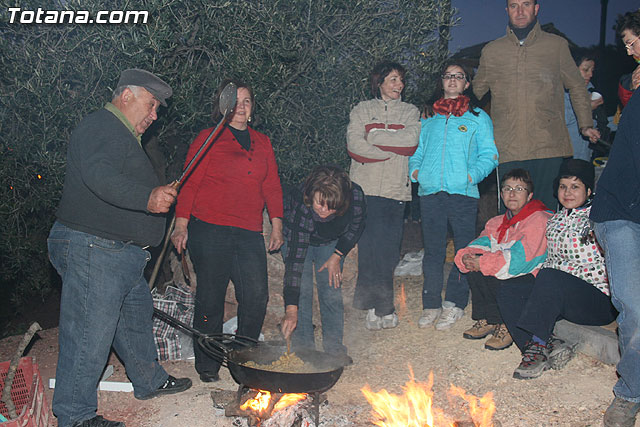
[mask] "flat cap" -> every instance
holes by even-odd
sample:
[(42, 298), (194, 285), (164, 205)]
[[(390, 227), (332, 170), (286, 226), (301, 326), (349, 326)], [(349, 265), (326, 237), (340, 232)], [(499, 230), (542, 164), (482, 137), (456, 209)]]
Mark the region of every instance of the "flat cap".
[(163, 106), (167, 107), (166, 99), (172, 96), (172, 89), (168, 84), (154, 74), (144, 70), (135, 68), (122, 71), (117, 87), (133, 85), (143, 87), (155, 97)]

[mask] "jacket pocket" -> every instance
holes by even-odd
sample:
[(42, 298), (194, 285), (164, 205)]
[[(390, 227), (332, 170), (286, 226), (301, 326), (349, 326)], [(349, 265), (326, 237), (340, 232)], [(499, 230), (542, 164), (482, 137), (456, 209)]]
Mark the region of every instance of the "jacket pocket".
[(108, 239), (96, 236), (92, 236), (89, 240), (89, 246), (94, 247), (100, 249), (117, 252), (121, 251), (126, 247), (126, 243), (121, 241)]

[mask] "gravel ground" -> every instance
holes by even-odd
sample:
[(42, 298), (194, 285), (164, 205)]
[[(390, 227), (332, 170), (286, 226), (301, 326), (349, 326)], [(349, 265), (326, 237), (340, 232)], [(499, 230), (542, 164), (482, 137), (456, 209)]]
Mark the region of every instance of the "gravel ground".
[[(400, 319), (399, 327), (389, 330), (369, 331), (364, 328), (364, 312), (351, 308), (355, 279), (355, 254), (350, 254), (346, 262), (344, 287), (345, 310), (345, 342), (354, 361), (353, 365), (346, 368), (338, 383), (326, 393), (326, 403), (321, 406), (321, 426), (371, 426), (371, 408), (360, 389), (367, 384), (374, 392), (383, 389), (399, 395), (412, 370), (416, 380), (426, 382), (431, 371), (434, 375), (435, 405), (457, 420), (469, 419), (459, 402), (447, 399), (447, 391), (451, 385), (455, 385), (478, 397), (492, 391), (496, 407), (495, 419), (503, 426), (601, 426), (603, 413), (613, 396), (611, 391), (616, 379), (615, 368), (580, 353), (561, 371), (548, 371), (540, 378), (526, 381), (514, 379), (511, 375), (521, 359), (515, 345), (503, 351), (488, 351), (483, 348), (484, 340), (472, 341), (462, 339), (462, 332), (473, 324), (468, 307), (465, 316), (448, 331), (437, 331), (433, 328), (419, 329), (417, 323), (421, 310), (422, 277), (403, 277), (396, 280), (397, 307)], [(245, 426), (245, 421), (216, 414), (210, 395), (213, 390), (237, 391), (237, 386), (225, 368), (221, 372), (221, 381), (213, 384), (200, 382), (190, 360), (163, 363), (168, 372), (176, 376), (188, 376), (193, 380), (194, 386), (184, 393), (140, 402), (129, 393), (99, 391), (99, 413), (110, 419), (123, 420), (129, 426), (196, 427), (203, 426)], [(54, 376), (57, 356), (57, 328), (39, 332), (28, 354), (36, 358), (45, 381)], [(277, 324), (282, 313), (281, 282), (282, 273), (278, 257), (271, 257), (270, 262), (271, 297), (267, 317), (263, 331), (267, 339), (279, 339)], [(22, 337), (16, 336), (0, 341), (0, 360), (9, 360)], [(115, 368), (114, 381), (126, 381), (125, 369), (113, 355), (110, 362)], [(47, 399), (51, 402), (52, 390), (46, 390)], [(405, 295), (406, 304), (401, 301), (400, 295)]]
[[(421, 278), (401, 278), (397, 281), (398, 295), (403, 286), (407, 301), (406, 308), (399, 304), (400, 322), (398, 328), (373, 332), (364, 329), (364, 313), (350, 308), (347, 303), (345, 341), (355, 365), (346, 368), (340, 380), (326, 395), (328, 404), (322, 406), (321, 415), (325, 425), (371, 426), (370, 407), (360, 390), (367, 383), (374, 392), (383, 388), (399, 395), (412, 370), (416, 380), (426, 382), (430, 372), (434, 372), (434, 388), (436, 405), (458, 419), (466, 418), (458, 406), (448, 403), (446, 392), (452, 383), (479, 397), (492, 391), (497, 409), (494, 418), (504, 426), (600, 426), (603, 413), (612, 397), (611, 389), (616, 380), (615, 368), (579, 354), (562, 371), (548, 371), (538, 379), (526, 381), (513, 379), (511, 375), (521, 359), (515, 346), (499, 352), (484, 350), (482, 341), (470, 341), (462, 338), (462, 332), (473, 323), (468, 313), (449, 331), (417, 328), (420, 311)], [(149, 401), (138, 401), (129, 393), (99, 392), (99, 412), (112, 419), (124, 420), (130, 426), (224, 426), (241, 425), (233, 418), (216, 415), (209, 393), (215, 389), (236, 390), (237, 386), (226, 370), (222, 370), (222, 381), (213, 385), (200, 382), (190, 361), (163, 363), (167, 370), (177, 376), (190, 376), (195, 385), (186, 392)], [(45, 381), (54, 375), (57, 352), (57, 329), (51, 329), (40, 333), (29, 354), (35, 355)], [(21, 337), (10, 337), (0, 342), (0, 360), (9, 360)], [(275, 337), (278, 306), (270, 310), (271, 319), (265, 327), (265, 335)], [(126, 380), (122, 367), (115, 357), (110, 361), (116, 368), (113, 380)], [(354, 278), (344, 283), (345, 301), (352, 301)], [(52, 392), (48, 390), (47, 395), (50, 401)]]

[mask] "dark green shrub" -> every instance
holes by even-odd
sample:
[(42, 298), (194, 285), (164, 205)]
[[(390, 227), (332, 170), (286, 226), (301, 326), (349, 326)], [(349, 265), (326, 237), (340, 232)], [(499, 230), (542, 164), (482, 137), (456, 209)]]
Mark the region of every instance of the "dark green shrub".
[[(0, 25), (0, 174), (2, 184), (0, 204), (1, 233), (0, 238), (0, 296), (17, 310), (34, 296), (44, 297), (53, 284), (46, 254), (46, 238), (61, 191), (68, 135), (81, 117), (108, 101), (121, 69), (132, 67), (144, 68), (159, 74), (174, 87), (174, 97), (145, 137), (156, 136), (167, 159), (167, 179), (178, 177), (188, 144), (200, 129), (211, 126), (212, 95), (221, 79), (235, 75), (253, 85), (256, 92), (258, 122), (254, 125), (272, 138), (283, 181), (298, 182), (314, 164), (331, 162), (349, 166), (345, 146), (345, 133), (350, 109), (360, 100), (368, 98), (367, 77), (374, 62), (385, 57), (404, 63), (409, 71), (405, 99), (419, 105), (432, 86), (432, 78), (446, 55), (446, 41), (451, 14), (450, 0), (415, 0), (239, 1), (146, 0), (137, 1), (73, 0), (49, 3), (73, 10), (147, 10), (150, 18), (146, 24), (101, 25), (59, 24), (10, 24), (6, 18)], [(12, 7), (35, 11), (44, 3), (24, 1), (17, 4), (0, 0), (3, 13)]]

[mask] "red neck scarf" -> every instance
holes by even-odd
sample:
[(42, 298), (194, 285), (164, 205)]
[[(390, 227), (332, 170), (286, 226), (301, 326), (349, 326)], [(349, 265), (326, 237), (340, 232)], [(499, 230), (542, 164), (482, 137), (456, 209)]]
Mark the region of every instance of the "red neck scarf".
[(498, 243), (501, 243), (504, 236), (508, 228), (517, 223), (523, 220), (532, 214), (538, 211), (543, 211), (548, 210), (544, 203), (538, 200), (533, 199), (524, 206), (517, 215), (514, 216), (509, 219), (508, 216), (509, 212), (505, 213), (503, 217), (503, 221), (497, 230), (499, 234), (498, 235)]
[(455, 98), (448, 98), (450, 99), (441, 98), (433, 103), (433, 111), (438, 114), (444, 115), (448, 115), (452, 114), (457, 117), (462, 116), (469, 108), (470, 98), (464, 95), (461, 95)]

